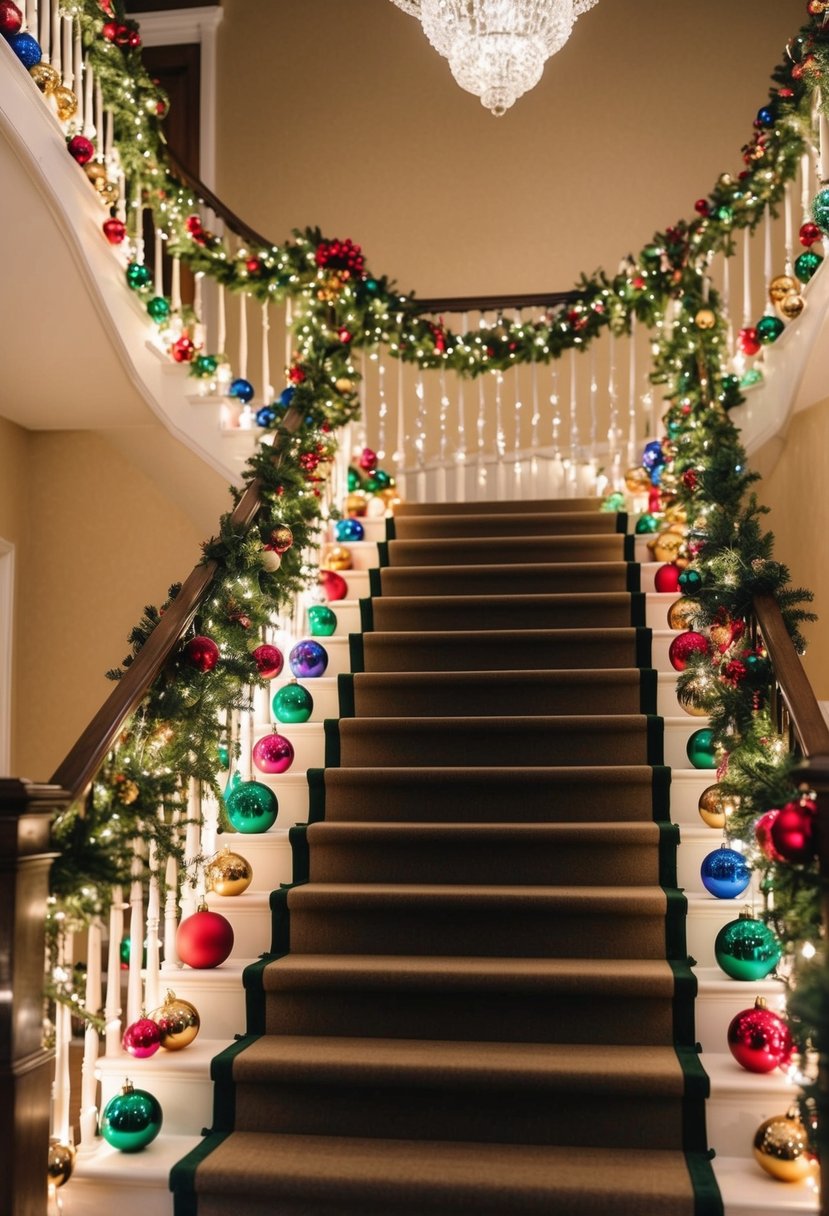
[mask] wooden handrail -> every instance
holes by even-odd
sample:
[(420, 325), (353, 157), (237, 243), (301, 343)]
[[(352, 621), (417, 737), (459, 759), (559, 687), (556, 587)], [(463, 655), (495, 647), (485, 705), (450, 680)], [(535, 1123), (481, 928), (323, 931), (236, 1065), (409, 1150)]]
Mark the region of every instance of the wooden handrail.
[[(125, 722), (141, 702), (185, 631), (191, 623), (212, 584), (219, 567), (218, 562), (211, 560), (197, 564), (183, 583), (180, 591), (107, 699), (92, 719), (52, 777), (50, 782), (69, 793), (73, 801), (82, 796), (92, 780)], [(261, 508), (261, 481), (257, 477), (248, 484), (229, 520), (234, 531), (247, 531)], [(291, 434), (297, 430), (302, 420), (302, 412), (292, 407), (286, 413), (282, 427)], [(284, 447), (274, 444), (274, 459), (278, 467), (284, 455)]]
[(783, 620), (778, 603), (772, 595), (760, 595), (754, 599), (754, 612), (773, 665), (776, 682), (791, 720), (793, 728), (805, 757), (829, 755), (829, 729)]

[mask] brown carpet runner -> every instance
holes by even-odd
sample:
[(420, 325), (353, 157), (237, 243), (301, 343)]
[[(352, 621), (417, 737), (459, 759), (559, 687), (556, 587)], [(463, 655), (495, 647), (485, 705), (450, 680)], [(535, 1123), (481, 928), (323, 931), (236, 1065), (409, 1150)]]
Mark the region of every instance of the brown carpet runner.
[(215, 1109), (213, 1133), (172, 1172), (177, 1216), (514, 1216), (721, 1216), (721, 1201), (706, 1155), (704, 1104), (708, 1084), (693, 1047), (693, 981), (684, 946), (685, 899), (675, 888), (676, 829), (668, 821), (669, 772), (662, 766), (661, 720), (653, 716), (656, 686), (636, 577), (620, 521), (574, 502), (410, 508), (396, 518), (363, 612), (364, 635), (352, 638), (352, 675), (339, 678), (341, 721), (326, 723), (326, 769), (309, 773), (311, 823), (292, 829), (295, 884), (272, 894), (273, 952), (247, 970), (248, 1035), (214, 1061)]

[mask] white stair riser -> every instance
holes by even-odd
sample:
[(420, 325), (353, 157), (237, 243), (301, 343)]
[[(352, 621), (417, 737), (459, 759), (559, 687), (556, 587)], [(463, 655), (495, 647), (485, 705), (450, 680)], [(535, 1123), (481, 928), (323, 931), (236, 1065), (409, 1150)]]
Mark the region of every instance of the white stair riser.
[(698, 826), (703, 822), (700, 817), (698, 806), (699, 798), (705, 789), (716, 782), (715, 772), (708, 770), (697, 770), (689, 768), (686, 757), (682, 766), (673, 769), (670, 790), (671, 820), (676, 823)]
[(136, 1089), (143, 1089), (154, 1095), (161, 1105), (163, 1117), (162, 1135), (199, 1135), (202, 1129), (210, 1127), (213, 1121), (213, 1084), (209, 1074), (209, 1062), (205, 1061), (201, 1073), (185, 1072), (176, 1067), (175, 1053), (160, 1051), (148, 1060), (135, 1060), (125, 1054), (122, 1069), (112, 1068), (112, 1061), (106, 1061), (107, 1068), (101, 1070), (101, 1111), (111, 1098), (120, 1092), (124, 1079), (128, 1077)]
[[(294, 820), (284, 814), (284, 808), (280, 799), (279, 827), (275, 826), (267, 833), (247, 834), (243, 833), (223, 834), (219, 837), (219, 848), (227, 846), (230, 850), (243, 856), (251, 865), (253, 876), (249, 891), (270, 892), (281, 884), (290, 882), (292, 878), (292, 855), (287, 829)], [(210, 894), (210, 906), (221, 912), (229, 899)], [(307, 796), (304, 815), (307, 819)]]
[[(349, 550), (352, 560), (351, 569), (338, 571), (349, 585), (350, 594), (349, 598), (355, 598), (349, 581), (353, 572), (364, 571), (378, 567), (379, 561), (377, 542), (385, 539), (385, 520), (373, 521), (368, 521), (360, 519), (365, 528), (367, 524), (376, 535), (372, 535), (370, 539), (354, 542), (339, 542), (335, 539), (330, 539), (328, 545), (341, 545)], [(325, 561), (325, 549), (323, 549), (323, 564)], [(367, 528), (366, 534), (370, 535)]]
[(728, 1051), (727, 1040), (728, 1027), (735, 1016), (743, 1011), (752, 1007), (757, 996), (764, 996), (770, 1009), (781, 1011), (786, 1004), (781, 981), (769, 979), (752, 984), (729, 979), (724, 973), (720, 972), (720, 980), (710, 983), (698, 976), (699, 989), (695, 1008), (695, 1020), (696, 1038), (705, 1053), (723, 1053)]
[[(197, 971), (184, 967), (175, 973), (162, 976), (162, 983), (173, 990), (177, 997), (191, 1002), (199, 1012), (201, 1026), (200, 1032), (205, 1038), (231, 1041), (235, 1036), (246, 1033), (245, 994), (238, 966), (224, 972), (222, 967), (208, 971)], [(252, 962), (256, 956), (249, 956), (247, 961)]]

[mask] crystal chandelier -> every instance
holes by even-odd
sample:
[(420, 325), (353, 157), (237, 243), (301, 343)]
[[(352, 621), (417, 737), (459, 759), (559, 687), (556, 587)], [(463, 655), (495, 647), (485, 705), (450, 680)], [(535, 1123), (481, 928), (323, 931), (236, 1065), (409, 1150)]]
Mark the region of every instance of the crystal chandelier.
[(454, 78), (462, 88), (479, 96), (483, 105), (499, 117), (521, 96), (539, 82), (546, 60), (564, 46), (578, 16), (596, 4), (599, 0), (392, 0), (398, 7), (419, 19), (429, 40), (437, 51), (448, 60)]

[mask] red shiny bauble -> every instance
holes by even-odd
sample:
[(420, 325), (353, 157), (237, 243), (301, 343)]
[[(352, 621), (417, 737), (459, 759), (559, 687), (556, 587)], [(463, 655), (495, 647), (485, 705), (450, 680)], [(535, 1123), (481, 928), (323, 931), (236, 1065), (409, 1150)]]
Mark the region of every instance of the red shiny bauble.
[(344, 327), (340, 327), (337, 332), (337, 337), (342, 344), (347, 344), (351, 342), (353, 338), (352, 332)]
[(292, 765), (295, 755), (294, 748), (289, 739), (275, 731), (258, 740), (252, 750), (252, 756), (253, 762), (262, 773), (273, 775), (286, 772)]
[(191, 214), (185, 221), (185, 228), (189, 234), (193, 235), (194, 234), (202, 231), (202, 222), (200, 216), (197, 214)]
[(82, 166), (87, 164), (93, 158), (95, 150), (93, 144), (89, 139), (82, 135), (75, 135), (68, 142), (67, 147), (70, 154), (77, 163)]
[(785, 859), (778, 853), (771, 836), (771, 830), (776, 818), (780, 815), (780, 810), (776, 808), (768, 811), (755, 822), (755, 835), (759, 849), (768, 860), (779, 862)]
[(173, 360), (180, 363), (192, 361), (195, 353), (195, 346), (193, 342), (189, 337), (185, 335), (176, 340), (171, 346), (170, 350)]
[(131, 30), (129, 36), (128, 44), (131, 49), (135, 49), (141, 46), (141, 38), (137, 30)]
[(262, 644), (252, 651), (252, 657), (256, 665), (259, 676), (265, 680), (273, 679), (281, 673), (284, 663), (283, 653), (275, 646), (268, 644)]
[(707, 199), (703, 198), (700, 198), (695, 201), (694, 206), (695, 211), (702, 217), (707, 217), (710, 213), (710, 207)]
[(198, 635), (188, 641), (185, 647), (185, 655), (188, 662), (198, 670), (204, 673), (212, 671), (217, 665), (220, 655), (218, 645), (210, 638), (202, 635)]
[(709, 640), (703, 635), (693, 630), (689, 630), (673, 639), (669, 648), (669, 659), (674, 669), (682, 672), (687, 666), (693, 655), (709, 655)]
[(727, 1040), (730, 1051), (739, 1064), (747, 1070), (756, 1073), (768, 1073), (779, 1067), (785, 1067), (790, 1061), (794, 1051), (794, 1046), (789, 1028), (781, 1016), (767, 1008), (763, 997), (758, 997), (753, 1008), (744, 1009), (732, 1019), (727, 1032)]
[(298, 365), (294, 365), (289, 369), (288, 376), (289, 382), (296, 385), (302, 383), (306, 380), (306, 373), (304, 369)]
[(0, 0), (0, 34), (7, 37), (12, 35), (20, 31), (23, 19), (21, 9), (11, 0)]
[(759, 353), (762, 345), (759, 338), (756, 327), (751, 326), (741, 328), (738, 335), (738, 344), (742, 353), (747, 356), (753, 356)]
[(672, 593), (678, 590), (678, 581), (681, 570), (679, 566), (673, 563), (668, 563), (661, 566), (655, 573), (654, 579), (655, 591), (663, 593)]
[(822, 240), (824, 234), (818, 225), (812, 221), (807, 221), (800, 227), (799, 234), (799, 238), (800, 242), (804, 247), (809, 248), (815, 243)]
[(117, 27), (114, 40), (116, 44), (121, 47), (125, 47), (129, 45), (130, 41), (130, 29), (124, 24), (119, 24)]
[(142, 1017), (126, 1028), (122, 1037), (122, 1045), (129, 1054), (138, 1059), (149, 1058), (161, 1047), (161, 1034), (158, 1024), (150, 1018)]
[(257, 257), (251, 257), (246, 260), (245, 265), (248, 274), (255, 276), (262, 272), (263, 268), (262, 262)]
[(375, 452), (369, 448), (365, 448), (360, 455), (359, 460), (359, 467), (365, 471), (372, 471), (377, 467), (378, 458)]
[(111, 42), (115, 42), (116, 36), (120, 25), (114, 21), (106, 21), (102, 27), (102, 36), (107, 40)]
[(180, 961), (193, 968), (204, 969), (217, 967), (228, 958), (233, 948), (234, 938), (233, 928), (228, 920), (220, 914), (202, 908), (198, 911), (180, 922), (176, 936), (176, 947)]
[(127, 230), (125, 223), (119, 219), (115, 218), (111, 218), (104, 221), (102, 227), (107, 240), (113, 245), (119, 245), (125, 240)]
[(321, 570), (319, 577), (320, 585), (327, 601), (335, 601), (343, 599), (346, 597), (348, 589), (346, 581), (343, 577), (334, 571), (328, 570)]
[(696, 489), (699, 482), (699, 473), (694, 469), (686, 469), (683, 473), (681, 478), (683, 486), (691, 493)]
[(773, 845), (780, 857), (788, 862), (799, 863), (806, 863), (815, 855), (815, 842), (816, 804), (812, 800), (804, 798), (796, 802), (789, 802), (780, 809), (771, 826), (770, 832)]

